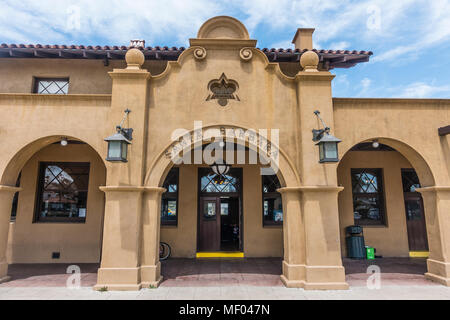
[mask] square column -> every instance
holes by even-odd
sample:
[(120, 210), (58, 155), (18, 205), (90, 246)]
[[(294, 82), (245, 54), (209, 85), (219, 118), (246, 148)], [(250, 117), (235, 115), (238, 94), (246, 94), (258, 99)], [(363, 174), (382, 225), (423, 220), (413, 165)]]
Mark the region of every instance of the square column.
[(337, 186), (337, 163), (319, 163), (319, 149), (313, 139), (312, 129), (323, 129), (323, 125), (314, 112), (318, 110), (326, 125), (331, 128), (331, 133), (339, 138), (339, 133), (334, 133), (334, 115), (331, 83), (334, 77), (329, 71), (318, 71), (319, 57), (312, 50), (302, 54), (300, 61), (303, 71), (298, 72), (295, 78), (297, 94), (299, 136), (301, 137), (297, 153), (299, 172), (302, 186), (299, 187), (301, 195), (300, 197), (301, 209), (303, 216), (305, 244), (305, 289), (348, 289), (348, 285), (345, 281), (345, 272), (342, 262), (340, 243), (338, 202), (337, 197), (342, 188)]
[(314, 187), (300, 187), (301, 191), (301, 197), (302, 211), (304, 215), (305, 235), (306, 259), (305, 289), (310, 290), (345, 290), (349, 288), (345, 278), (345, 271), (342, 263), (339, 228), (338, 198), (338, 193), (344, 189), (341, 187), (326, 187), (316, 186)]
[(8, 186), (0, 186), (0, 283), (10, 280), (7, 275), (8, 269), (8, 264), (6, 258), (6, 253), (8, 240), (8, 236), (10, 224), (12, 203), (13, 199), (15, 193), (22, 190), (21, 188), (12, 187)]
[(144, 197), (142, 215), (142, 223), (141, 258), (140, 260), (141, 266), (140, 270), (141, 282), (142, 287), (158, 287), (162, 280), (161, 272), (161, 265), (159, 259), (160, 227), (161, 194), (166, 191), (166, 189), (157, 187), (146, 187)]
[(140, 248), (141, 226), (142, 200), (143, 187), (100, 187), (101, 190), (105, 192), (106, 197), (105, 202), (105, 212), (103, 238), (101, 267), (98, 271), (98, 279), (94, 289), (99, 290), (105, 287), (109, 290), (139, 290), (141, 287), (140, 264)]
[(281, 280), (286, 287), (304, 288), (306, 278), (305, 273), (305, 244), (304, 221), (301, 209), (299, 188), (282, 188), (277, 190), (282, 195), (283, 213), (283, 231), (284, 253), (284, 257), (282, 265), (282, 271)]
[(450, 287), (450, 187), (432, 187), (417, 189), (423, 196), (428, 241), (429, 245), (429, 257), (427, 261), (428, 272), (424, 275), (428, 279)]

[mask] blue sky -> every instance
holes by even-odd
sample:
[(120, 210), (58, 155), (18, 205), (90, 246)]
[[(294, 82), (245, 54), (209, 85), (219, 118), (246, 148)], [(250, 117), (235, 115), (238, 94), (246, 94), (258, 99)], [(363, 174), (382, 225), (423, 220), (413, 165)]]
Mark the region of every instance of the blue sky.
[(336, 0), (311, 0), (289, 1), (285, 0), (225, 1), (197, 0), (137, 0), (131, 1), (105, 0), (58, 1), (0, 0), (0, 43), (128, 45), (130, 39), (145, 39), (148, 46), (188, 46), (188, 39), (195, 36), (202, 23), (209, 18), (218, 15), (228, 15), (236, 17), (246, 25), (252, 38), (258, 40), (258, 47), (292, 48), (291, 41), (298, 27), (315, 27), (314, 40), (316, 49), (343, 49), (370, 50), (374, 52), (370, 62), (362, 64), (350, 69), (336, 69), (331, 71), (337, 75), (333, 85), (333, 94), (337, 97), (397, 97), (420, 98), (450, 98), (450, 0), (374, 0), (370, 1)]

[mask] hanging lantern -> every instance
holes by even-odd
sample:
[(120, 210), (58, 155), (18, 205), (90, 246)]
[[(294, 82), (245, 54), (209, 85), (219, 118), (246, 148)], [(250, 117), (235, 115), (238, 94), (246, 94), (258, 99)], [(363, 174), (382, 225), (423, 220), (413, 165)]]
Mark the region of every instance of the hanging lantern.
[(327, 132), (327, 133), (323, 134), (322, 138), (315, 144), (319, 146), (319, 162), (322, 163), (335, 162), (339, 162), (338, 153), (338, 145), (341, 141), (341, 140), (335, 137)]
[(103, 140), (108, 141), (108, 151), (106, 160), (112, 162), (127, 162), (127, 150), (128, 146), (132, 142), (128, 139), (128, 135), (123, 129), (118, 131), (113, 135)]
[(323, 129), (312, 129), (313, 136), (313, 140), (319, 147), (319, 163), (339, 162), (338, 151), (338, 144), (342, 141), (330, 134), (330, 127), (326, 126), (325, 122), (323, 120), (320, 115), (320, 113), (317, 109), (314, 113), (318, 118), (321, 122), (323, 126)]
[(221, 160), (217, 160), (211, 167), (212, 170), (216, 175), (215, 179), (214, 177), (214, 182), (218, 184), (223, 184), (225, 181), (226, 180), (225, 175), (228, 173), (231, 166), (232, 165), (228, 165), (225, 161)]
[(120, 124), (116, 128), (116, 133), (108, 137), (104, 140), (108, 142), (108, 151), (106, 160), (112, 162), (127, 162), (127, 149), (129, 144), (131, 144), (133, 129), (131, 128), (123, 128), (122, 126), (125, 120), (128, 116), (131, 111), (127, 108), (124, 112), (124, 116)]

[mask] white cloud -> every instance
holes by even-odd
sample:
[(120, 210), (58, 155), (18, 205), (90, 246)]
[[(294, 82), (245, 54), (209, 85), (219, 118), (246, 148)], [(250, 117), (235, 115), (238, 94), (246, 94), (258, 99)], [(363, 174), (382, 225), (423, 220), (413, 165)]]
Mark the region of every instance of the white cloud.
[(343, 41), (339, 42), (334, 42), (330, 44), (329, 49), (338, 50), (344, 50), (349, 48), (350, 44), (350, 43), (346, 41)]
[(427, 98), (448, 97), (450, 94), (450, 85), (437, 85), (429, 84), (422, 82), (416, 82), (407, 86), (402, 89), (400, 95), (397, 97), (406, 98)]
[[(136, 0), (131, 3), (124, 0), (82, 0), (78, 1), (62, 0), (58, 1), (44, 0), (2, 0), (0, 15), (0, 42), (49, 43), (67, 43), (80, 41), (84, 44), (97, 44), (98, 40), (112, 44), (127, 44), (131, 38), (144, 38), (149, 45), (187, 45), (189, 37), (195, 37), (197, 30), (206, 19), (216, 15), (230, 15), (240, 17), (251, 33), (255, 33), (261, 26), (267, 31), (284, 33), (282, 39), (286, 39), (286, 33), (290, 31), (293, 36), (297, 27), (316, 27), (314, 38), (315, 48), (346, 49), (371, 49), (375, 47), (381, 49), (372, 60), (377, 61), (396, 60), (400, 57), (411, 56), (415, 57), (430, 48), (450, 39), (450, 0), (359, 0), (294, 0), (248, 0), (244, 2), (236, 0), (222, 1), (196, 0), (183, 1), (177, 0)], [(71, 20), (70, 7), (79, 7), (80, 17), (80, 30), (68, 29), (68, 24)], [(291, 47), (290, 41), (274, 39), (274, 43), (259, 43), (260, 46)], [(163, 43), (155, 43), (156, 39), (160, 41), (171, 39)], [(357, 47), (362, 44), (367, 47)]]

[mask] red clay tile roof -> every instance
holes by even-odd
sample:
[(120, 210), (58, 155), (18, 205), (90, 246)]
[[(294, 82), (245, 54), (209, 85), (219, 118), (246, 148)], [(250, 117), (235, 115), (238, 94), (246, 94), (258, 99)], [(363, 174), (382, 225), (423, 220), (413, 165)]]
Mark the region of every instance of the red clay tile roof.
[[(102, 59), (106, 61), (110, 60), (120, 60), (124, 59), (126, 51), (133, 47), (125, 46), (95, 46), (73, 45), (51, 45), (31, 44), (27, 45), (21, 44), (0, 44), (0, 58), (55, 58), (78, 59)], [(369, 61), (369, 57), (373, 54), (371, 51), (329, 50), (321, 50), (313, 49), (319, 56), (320, 60), (326, 69), (341, 68), (349, 68), (359, 63)], [(165, 47), (156, 46), (154, 47), (139, 47), (143, 52), (147, 60), (177, 60), (179, 55), (186, 49), (183, 47)], [(260, 50), (268, 57), (270, 62), (298, 62), (301, 55), (308, 50), (273, 48), (264, 48)]]

